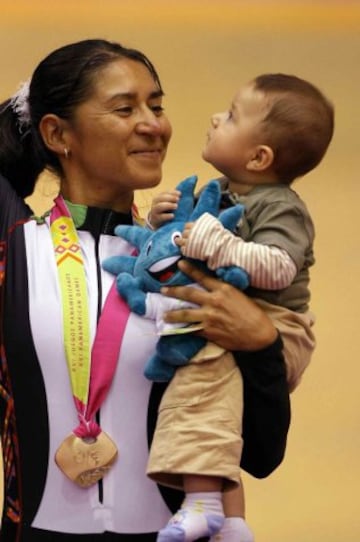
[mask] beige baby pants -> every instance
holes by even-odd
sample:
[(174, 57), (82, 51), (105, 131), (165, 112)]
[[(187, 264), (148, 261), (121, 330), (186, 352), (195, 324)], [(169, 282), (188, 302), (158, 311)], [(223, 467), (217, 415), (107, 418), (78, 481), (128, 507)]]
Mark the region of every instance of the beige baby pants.
[[(212, 343), (208, 343), (186, 366), (178, 368), (165, 393), (160, 404), (157, 424), (149, 458), (147, 473), (150, 478), (161, 484), (183, 489), (183, 474), (192, 474), (222, 477), (224, 481), (224, 490), (230, 489), (239, 483), (242, 446), (243, 387), (241, 374), (231, 353), (225, 351)], [(314, 322), (314, 316), (309, 312), (302, 315), (256, 298), (257, 303), (271, 317), (283, 340), (285, 361), (290, 392), (299, 384), (302, 375), (309, 363), (315, 346), (315, 339), (311, 328)]]

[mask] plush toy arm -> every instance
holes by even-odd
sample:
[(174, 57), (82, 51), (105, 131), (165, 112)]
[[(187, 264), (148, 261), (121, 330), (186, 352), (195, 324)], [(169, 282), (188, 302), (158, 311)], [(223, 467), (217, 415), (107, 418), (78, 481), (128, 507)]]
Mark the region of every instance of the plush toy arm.
[(215, 270), (216, 275), (224, 281), (234, 286), (239, 289), (244, 290), (248, 287), (250, 282), (248, 273), (244, 269), (234, 266), (230, 266), (228, 267), (220, 267)]
[(120, 256), (116, 256), (110, 257), (106, 259), (102, 262), (102, 268), (114, 275), (118, 275), (120, 273), (125, 272), (133, 275), (133, 272), (136, 260), (136, 257), (127, 255), (122, 255)]
[(183, 335), (172, 335), (160, 337), (157, 347), (157, 351), (170, 365), (177, 366), (182, 366), (187, 364), (192, 357), (196, 355), (199, 350), (205, 345), (207, 341), (205, 338), (190, 333)]
[(141, 283), (139, 279), (134, 277), (128, 273), (123, 272), (118, 275), (116, 281), (117, 289), (122, 298), (127, 302), (131, 310), (137, 314), (144, 315), (146, 311), (146, 296), (145, 292), (141, 288)]
[(167, 381), (171, 379), (174, 374), (177, 367), (187, 365), (191, 359), (195, 356), (200, 349), (204, 347), (207, 341), (207, 339), (191, 334), (185, 335), (180, 335), (162, 336), (159, 340), (157, 345), (156, 354), (149, 359), (145, 367), (144, 373), (147, 378), (153, 381)]
[(147, 362), (145, 366), (144, 373), (145, 377), (151, 381), (158, 382), (167, 382), (171, 380), (175, 373), (176, 368), (165, 361), (159, 354), (155, 353), (150, 358)]

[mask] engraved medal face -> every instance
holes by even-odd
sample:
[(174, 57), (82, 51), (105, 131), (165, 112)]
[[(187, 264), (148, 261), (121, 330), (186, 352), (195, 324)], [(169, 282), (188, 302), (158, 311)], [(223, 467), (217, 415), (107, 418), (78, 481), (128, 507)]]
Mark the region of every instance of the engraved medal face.
[(55, 461), (58, 466), (68, 478), (82, 487), (86, 488), (96, 483), (103, 478), (117, 458), (118, 452), (115, 444), (106, 433), (102, 431), (95, 439), (82, 439), (73, 434), (69, 435), (63, 442), (58, 449), (55, 455)]

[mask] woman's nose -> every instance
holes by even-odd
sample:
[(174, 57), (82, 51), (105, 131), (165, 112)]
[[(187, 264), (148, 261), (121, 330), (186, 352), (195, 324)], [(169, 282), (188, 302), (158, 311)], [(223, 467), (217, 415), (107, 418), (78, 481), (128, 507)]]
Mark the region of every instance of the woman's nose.
[(162, 129), (162, 125), (160, 119), (154, 113), (149, 111), (141, 115), (141, 119), (140, 117), (137, 124), (137, 130), (142, 133), (146, 133), (153, 134), (157, 135), (161, 133)]

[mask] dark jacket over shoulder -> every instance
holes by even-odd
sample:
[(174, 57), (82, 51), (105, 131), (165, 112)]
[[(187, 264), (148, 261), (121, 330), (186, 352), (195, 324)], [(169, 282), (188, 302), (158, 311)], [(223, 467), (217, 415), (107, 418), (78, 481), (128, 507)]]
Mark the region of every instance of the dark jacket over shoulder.
[(244, 384), (244, 399), (243, 436), (244, 444), (241, 462), (241, 468), (257, 478), (264, 478), (273, 472), (280, 464), (284, 457), (291, 415), (289, 391), (286, 374), (286, 369), (282, 349), (282, 341), (280, 336), (273, 344), (265, 349), (255, 352), (238, 352), (234, 353), (238, 365), (242, 373)]

